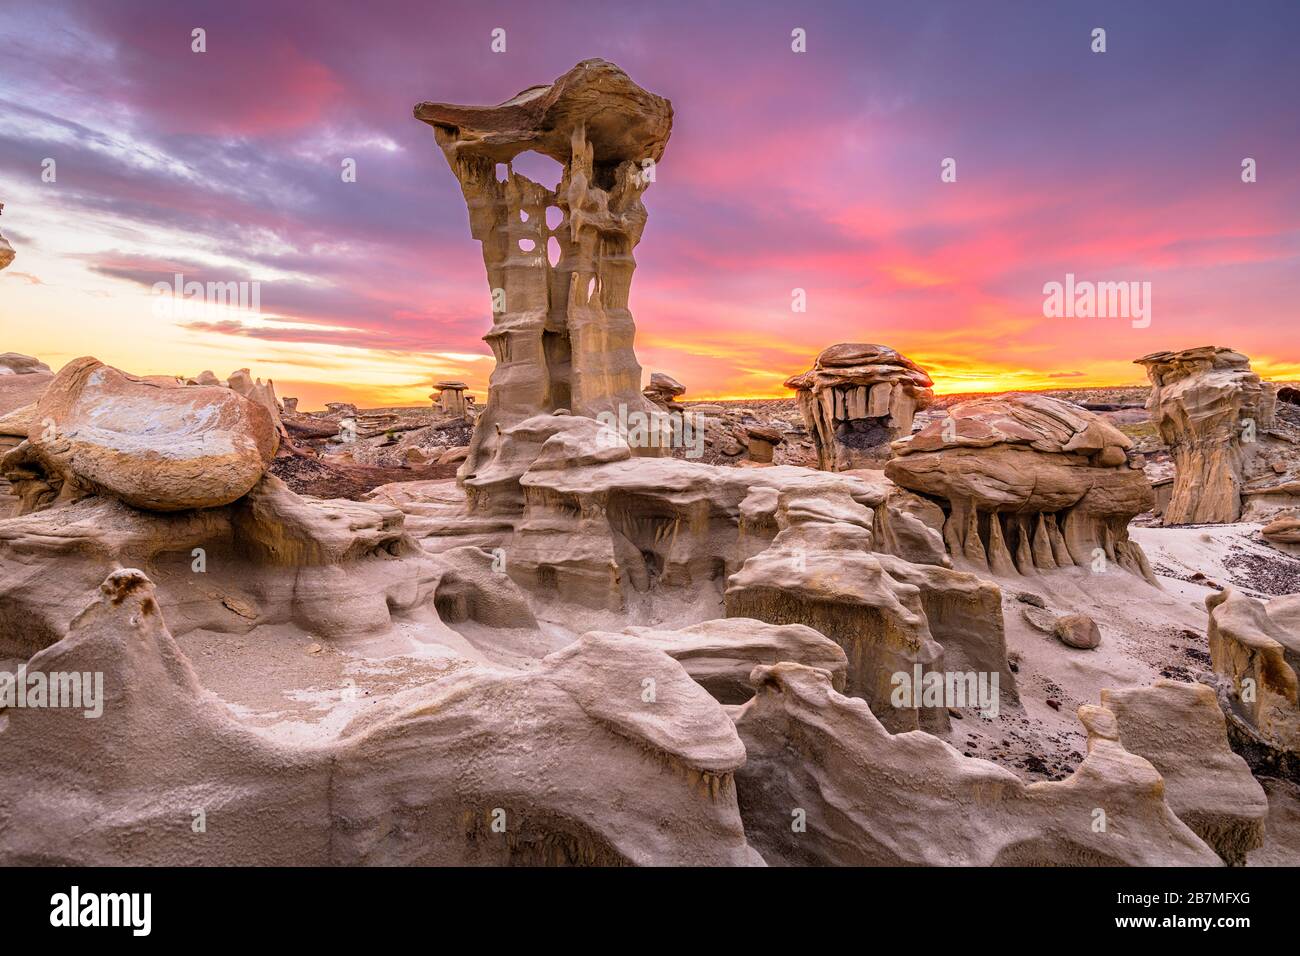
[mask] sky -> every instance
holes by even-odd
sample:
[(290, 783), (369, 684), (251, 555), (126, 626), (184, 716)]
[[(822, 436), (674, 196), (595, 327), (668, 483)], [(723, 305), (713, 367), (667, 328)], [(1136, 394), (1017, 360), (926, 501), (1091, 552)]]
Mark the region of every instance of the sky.
[[(460, 191), (427, 126), (411, 118), (417, 101), (495, 104), (595, 56), (611, 60), (675, 107), (674, 132), (644, 201), (649, 213), (631, 294), (641, 366), (681, 380), (690, 399), (787, 396), (783, 381), (839, 341), (892, 346), (925, 366), (942, 392), (1139, 384), (1134, 358), (1156, 351), (1212, 344), (1236, 347), (1268, 378), (1300, 378), (1300, 52), (1300, 2), (1273, 2), (874, 2), (445, 2), (441, 0), (146, 2), (0, 0), (0, 227), (18, 257), (0, 276), (0, 350), (36, 355), (54, 368), (87, 354), (139, 375), (251, 370), (309, 409), (337, 400), (371, 406), (426, 403), (433, 380), (461, 377), (482, 397), (490, 372), (491, 295)], [(1149, 319), (1047, 315), (1044, 286), (1075, 281), (1150, 283)], [(257, 282), (260, 308), (185, 314), (152, 290), (180, 273), (188, 280)], [(553, 187), (559, 166), (522, 156), (515, 168)], [(505, 29), (505, 52), (492, 51), (493, 29)], [(206, 52), (193, 52), (193, 29), (205, 31)], [(792, 50), (794, 30), (804, 30), (806, 53)], [(1255, 182), (1243, 182), (1244, 159), (1254, 159)], [(355, 182), (344, 182), (343, 160), (355, 160)]]

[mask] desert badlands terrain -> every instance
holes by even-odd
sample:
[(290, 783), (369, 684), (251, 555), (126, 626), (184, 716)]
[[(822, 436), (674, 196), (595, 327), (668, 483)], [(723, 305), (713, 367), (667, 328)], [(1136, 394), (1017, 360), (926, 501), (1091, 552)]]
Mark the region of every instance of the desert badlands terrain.
[[(700, 404), (669, 370), (642, 369), (628, 300), (653, 174), (672, 133), (673, 107), (605, 60), (590, 60), (493, 108), (426, 102), (414, 107), (461, 188), (493, 298), (491, 389), (475, 397), (461, 381), (435, 381), (429, 407), (304, 409), (250, 371), (142, 377), (85, 356), (52, 370), (36, 356), (0, 354), (0, 808), (0, 861), (10, 864), (1183, 865), (1300, 865), (1300, 389), (1262, 379), (1230, 344), (1166, 343), (1168, 350), (1135, 357), (1146, 388), (949, 396), (919, 363), (885, 344), (827, 342), (781, 400)], [(526, 150), (564, 165), (553, 190), (511, 168)]]

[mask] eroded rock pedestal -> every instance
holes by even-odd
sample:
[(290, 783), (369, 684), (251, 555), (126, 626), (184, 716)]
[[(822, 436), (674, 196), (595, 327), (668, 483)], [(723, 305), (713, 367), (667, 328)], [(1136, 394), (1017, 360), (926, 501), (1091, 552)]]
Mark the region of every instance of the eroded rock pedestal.
[[(599, 59), (584, 61), (549, 85), (532, 87), (494, 108), (425, 102), (415, 108), (415, 117), (434, 127), (436, 139), (462, 188), (469, 212), (472, 235), (481, 243), (494, 310), (492, 331), (485, 336), (496, 358), (487, 401), (459, 474), (469, 479), (489, 466), (498, 454), (502, 431), (533, 415), (562, 409), (591, 418), (602, 412), (651, 415), (656, 409), (641, 393), (641, 369), (633, 351), (634, 323), (627, 305), (637, 246), (647, 219), (640, 196), (651, 181), (670, 134), (673, 114), (670, 102), (640, 88), (616, 65)], [(513, 171), (511, 160), (528, 149), (553, 158), (565, 167), (558, 186), (549, 189)], [(659, 454), (660, 444), (635, 448), (638, 454)], [(561, 217), (556, 226), (548, 226), (548, 213), (556, 209)], [(504, 164), (504, 179), (497, 176), (497, 164)]]
[(1236, 522), (1241, 516), (1243, 488), (1248, 467), (1262, 433), (1272, 422), (1275, 398), (1271, 389), (1251, 370), (1247, 356), (1227, 348), (1205, 346), (1176, 352), (1157, 352), (1135, 361), (1146, 369), (1153, 388), (1146, 407), (1174, 459), (1176, 471), (1171, 497), (1163, 513), (1164, 524)]
[(1145, 557), (1126, 529), (1133, 517), (1152, 508), (1153, 492), (1141, 469), (1127, 459), (1131, 440), (1099, 416), (1065, 402), (1033, 394), (1013, 394), (994, 399), (979, 399), (952, 406), (949, 419), (932, 422), (914, 436), (897, 441), (884, 473), (899, 486), (938, 501), (944, 509), (943, 535), (950, 554), (959, 561), (1003, 575), (1026, 575), (1073, 566), (1097, 568), (1099, 562), (1116, 564), (1155, 583)]
[(796, 390), (800, 410), (816, 445), (820, 470), (838, 471), (879, 465), (890, 457), (889, 443), (911, 434), (914, 414), (929, 406), (933, 398), (931, 378), (914, 362), (889, 347), (869, 344), (839, 344), (828, 348), (818, 355), (812, 370), (786, 380), (785, 387)]

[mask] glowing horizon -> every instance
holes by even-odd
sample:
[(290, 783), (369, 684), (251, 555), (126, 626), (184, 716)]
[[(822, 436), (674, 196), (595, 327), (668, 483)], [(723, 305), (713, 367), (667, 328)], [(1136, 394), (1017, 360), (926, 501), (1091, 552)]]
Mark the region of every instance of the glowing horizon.
[[(0, 277), (0, 350), (33, 354), (54, 368), (87, 353), (135, 374), (221, 375), (246, 367), (307, 409), (342, 400), (366, 407), (426, 404), (434, 379), (462, 378), (481, 401), (491, 369), (489, 291), (459, 190), (428, 129), (409, 114), (416, 101), (499, 102), (592, 56), (606, 57), (675, 105), (675, 131), (645, 200), (649, 215), (631, 295), (640, 364), (683, 382), (687, 401), (791, 398), (781, 384), (835, 342), (877, 342), (897, 349), (928, 369), (940, 393), (1145, 385), (1137, 356), (1212, 343), (1241, 350), (1265, 379), (1300, 379), (1296, 305), (1300, 300), (1300, 139), (1290, 98), (1300, 80), (1285, 24), (1300, 28), (1300, 8), (1273, 2), (1233, 19), (1207, 3), (1098, 4), (1084, 12), (1014, 3), (872, 10), (847, 2), (795, 14), (783, 4), (627, 4), (604, 20), (522, 4), (509, 13), (449, 2), (431, 24), (413, 0), (304, 18), (293, 4), (266, 1), (255, 13), (212, 2), (181, 11), (20, 0), (1, 22), (0, 228), (19, 256)], [(1122, 318), (1045, 318), (1043, 287), (1069, 273), (1090, 281), (1150, 281), (1154, 304), (1149, 328)], [(150, 287), (179, 273), (199, 281), (259, 282), (261, 314), (235, 310), (197, 320), (157, 315)], [(1092, 53), (1088, 35), (1097, 24), (1108, 29), (1108, 52)], [(493, 27), (507, 28), (508, 53), (490, 52)], [(808, 53), (790, 51), (793, 26), (807, 29)], [(1257, 160), (1258, 182), (1241, 181), (1242, 158)], [(194, 25), (205, 27), (207, 52), (190, 51)], [(944, 158), (956, 158), (956, 182), (940, 181)], [(792, 290), (806, 291), (807, 313), (791, 312)], [(339, 176), (342, 159), (356, 159), (356, 183)], [(554, 177), (554, 170), (519, 162), (525, 175)], [(43, 181), (43, 161), (53, 158), (58, 178)]]

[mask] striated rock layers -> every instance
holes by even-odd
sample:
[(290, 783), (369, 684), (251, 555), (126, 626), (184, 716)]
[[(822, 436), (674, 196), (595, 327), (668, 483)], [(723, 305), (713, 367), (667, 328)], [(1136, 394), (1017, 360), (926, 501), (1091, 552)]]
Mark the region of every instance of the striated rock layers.
[(1164, 524), (1234, 522), (1242, 516), (1242, 494), (1266, 430), (1272, 426), (1276, 399), (1272, 388), (1250, 369), (1249, 358), (1228, 348), (1206, 346), (1174, 352), (1157, 352), (1135, 361), (1145, 367), (1153, 388), (1146, 406), (1164, 442), (1169, 446), (1176, 468), (1171, 497), (1163, 512)]
[(786, 380), (785, 387), (797, 390), (798, 405), (816, 446), (820, 470), (837, 471), (879, 465), (890, 457), (889, 443), (911, 434), (915, 412), (929, 406), (933, 398), (931, 378), (916, 363), (890, 348), (880, 345), (848, 343), (829, 347), (818, 355), (812, 370)]
[[(847, 656), (846, 692), (868, 699), (890, 729), (948, 726), (946, 708), (894, 707), (890, 695), (893, 674), (958, 668), (996, 674), (1007, 701), (1016, 701), (1014, 677), (1007, 664), (999, 588), (949, 567), (939, 532), (890, 500), (888, 483), (791, 467), (736, 469), (669, 459), (635, 459), (615, 431), (596, 421), (567, 415), (541, 415), (504, 431), (494, 465), (463, 482), (480, 520), (457, 526), (468, 541), (502, 548), (508, 575), (538, 602), (622, 612), (651, 596), (710, 604), (730, 617), (752, 618), (778, 625), (806, 624), (840, 645)], [(383, 494), (417, 516), (422, 513), (418, 493)], [(421, 543), (439, 550), (458, 539), (437, 527)]]
[[(651, 181), (670, 134), (673, 114), (670, 102), (640, 88), (616, 65), (600, 59), (583, 61), (549, 85), (530, 88), (494, 108), (425, 102), (415, 107), (415, 117), (433, 126), (436, 139), (461, 186), (469, 210), (471, 233), (480, 241), (493, 301), (493, 329), (485, 336), (496, 358), (486, 406), (477, 422), (461, 476), (470, 479), (491, 466), (497, 455), (503, 431), (534, 415), (564, 409), (589, 418), (605, 412), (624, 422), (631, 413), (654, 417), (655, 407), (640, 392), (641, 368), (633, 351), (634, 325), (627, 303), (635, 264), (633, 253), (648, 218), (640, 197)], [(551, 190), (513, 171), (511, 160), (528, 149), (556, 159), (564, 168), (559, 184)], [(658, 455), (661, 442), (635, 442), (637, 454)], [(547, 223), (550, 210), (560, 213), (558, 225)], [(505, 177), (497, 177), (497, 164), (505, 164)]]
[(935, 500), (944, 508), (943, 536), (950, 554), (965, 563), (1001, 575), (1028, 575), (1076, 565), (1099, 571), (1114, 563), (1155, 583), (1144, 553), (1127, 535), (1130, 519), (1152, 507), (1153, 492), (1141, 469), (1128, 461), (1131, 440), (1103, 419), (1072, 404), (1039, 395), (1015, 394), (993, 399), (979, 399), (952, 406), (949, 419), (932, 422), (914, 436), (894, 442), (895, 457), (885, 465), (885, 474), (900, 486)]
[(223, 387), (185, 386), (127, 375), (90, 357), (70, 361), (48, 386), (30, 413), (27, 440), (6, 453), (0, 466), (28, 511), (102, 491), (134, 507), (156, 511), (176, 511), (230, 504), (251, 490), (274, 456), (279, 441), (275, 425), (265, 408)]

